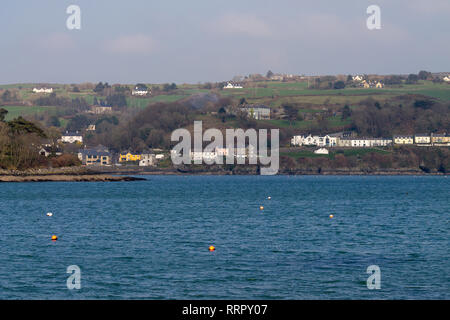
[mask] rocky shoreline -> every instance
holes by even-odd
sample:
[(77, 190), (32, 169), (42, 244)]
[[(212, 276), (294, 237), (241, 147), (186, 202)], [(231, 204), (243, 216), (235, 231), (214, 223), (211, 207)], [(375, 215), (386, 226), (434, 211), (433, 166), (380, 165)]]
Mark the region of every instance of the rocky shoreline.
[[(200, 166), (183, 166), (176, 168), (149, 168), (143, 169), (138, 167), (134, 168), (125, 168), (105, 167), (97, 168), (75, 167), (52, 169), (32, 169), (24, 171), (10, 170), (0, 170), (0, 182), (91, 182), (141, 181), (147, 179), (140, 177), (132, 177), (136, 175), (144, 176), (149, 175), (259, 175), (260, 173), (258, 166), (236, 166), (230, 167), (212, 166), (208, 167)], [(442, 176), (449, 175), (439, 172), (425, 172), (419, 169), (414, 168), (371, 170), (361, 170), (360, 168), (350, 169), (335, 169), (331, 170), (327, 169), (320, 170), (314, 169), (294, 169), (280, 168), (278, 175), (350, 175), (395, 176), (406, 175), (429, 176)]]
[(51, 181), (56, 182), (106, 182), (129, 181), (136, 181), (147, 180), (144, 178), (133, 177), (119, 174), (108, 174), (103, 172), (99, 172), (83, 167), (68, 167), (66, 168), (58, 168), (56, 169), (50, 168), (30, 169), (22, 171), (18, 170), (0, 170), (0, 182), (47, 182)]
[(0, 183), (3, 182), (107, 182), (130, 181), (139, 181), (146, 180), (145, 178), (141, 178), (126, 176), (98, 175), (93, 175), (87, 174), (89, 175), (46, 175), (24, 176), (0, 176)]

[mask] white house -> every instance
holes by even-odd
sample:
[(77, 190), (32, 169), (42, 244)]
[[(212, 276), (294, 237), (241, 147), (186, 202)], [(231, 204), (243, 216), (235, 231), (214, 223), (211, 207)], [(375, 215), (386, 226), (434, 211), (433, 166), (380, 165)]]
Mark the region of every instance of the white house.
[(311, 134), (307, 136), (294, 136), (291, 140), (291, 144), (295, 146), (295, 145), (302, 146), (302, 145), (309, 146), (318, 146), (325, 147), (323, 146), (333, 147), (338, 145), (338, 142), (339, 138), (335, 136), (326, 135), (324, 136), (312, 136)]
[(139, 166), (152, 166), (156, 165), (156, 158), (155, 154), (143, 154), (141, 155), (141, 159), (139, 162)]
[(426, 134), (417, 134), (414, 136), (414, 140), (415, 144), (431, 144), (431, 136)]
[(226, 86), (223, 87), (223, 89), (240, 89), (244, 88), (242, 86), (238, 84), (234, 84), (230, 82), (228, 82)]
[(352, 79), (354, 81), (362, 81), (363, 80), (363, 76), (359, 75), (355, 75), (357, 76), (353, 76)]
[(53, 146), (51, 147), (44, 146), (39, 150), (39, 154), (43, 156), (48, 157), (51, 155), (59, 156), (63, 154), (61, 150), (61, 149), (58, 148)]
[(367, 138), (361, 137), (363, 138), (341, 138), (339, 141), (339, 146), (344, 147), (384, 147), (389, 145), (392, 144), (392, 139), (382, 138)]
[(406, 135), (408, 136), (403, 136), (397, 135), (399, 136), (394, 136), (394, 143), (397, 144), (413, 144), (414, 142), (414, 137), (412, 136)]
[(73, 143), (77, 142), (81, 143), (83, 142), (83, 138), (81, 134), (77, 131), (76, 132), (72, 132), (66, 131), (66, 133), (62, 135), (61, 141), (64, 143)]
[(33, 92), (36, 93), (51, 93), (53, 92), (53, 88), (33, 88)]
[(217, 153), (215, 152), (194, 151), (193, 151), (190, 154), (191, 160), (211, 160), (211, 161), (217, 158)]
[(142, 96), (146, 96), (149, 92), (148, 88), (145, 86), (140, 85), (142, 86), (137, 85), (132, 91), (132, 95)]
[(241, 108), (241, 111), (245, 112), (249, 115), (248, 116), (257, 120), (270, 120), (270, 108), (266, 106), (262, 105), (250, 105)]
[(329, 154), (329, 152), (326, 148), (320, 148), (314, 151), (315, 154), (327, 154), (325, 155)]
[(442, 79), (446, 82), (450, 82), (450, 75), (449, 75), (445, 77)]

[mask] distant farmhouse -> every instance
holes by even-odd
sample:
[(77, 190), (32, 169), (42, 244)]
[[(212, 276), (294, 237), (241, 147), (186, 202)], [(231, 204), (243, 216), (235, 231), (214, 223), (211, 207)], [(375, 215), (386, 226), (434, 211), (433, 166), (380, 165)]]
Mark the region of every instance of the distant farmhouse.
[(106, 106), (96, 105), (89, 108), (91, 109), (87, 111), (88, 113), (99, 114), (107, 114), (112, 113), (112, 107), (110, 106)]
[(379, 81), (370, 81), (362, 80), (360, 84), (360, 86), (364, 87), (365, 88), (383, 88), (384, 86), (384, 84)]
[(111, 155), (109, 151), (106, 147), (100, 145), (93, 148), (87, 148), (79, 150), (78, 155), (79, 160), (81, 161), (83, 165), (90, 166), (106, 166), (111, 165)]
[(445, 77), (442, 79), (446, 82), (450, 82), (450, 75), (449, 75)]
[(139, 96), (145, 96), (150, 93), (147, 86), (143, 84), (137, 84), (133, 90), (132, 91), (132, 95)]
[(244, 88), (239, 84), (236, 84), (231, 82), (228, 82), (226, 86), (223, 87), (223, 89), (240, 89)]
[(249, 115), (248, 116), (257, 120), (270, 120), (270, 109), (268, 106), (262, 105), (248, 105), (246, 106), (241, 108), (241, 111), (245, 112)]
[(32, 92), (33, 91), (35, 93), (51, 93), (53, 92), (53, 88), (33, 88)]
[(63, 134), (61, 138), (61, 142), (66, 143), (73, 143), (77, 142), (81, 143), (83, 142), (83, 138), (81, 134), (77, 130), (76, 132), (72, 132), (66, 131), (67, 132)]

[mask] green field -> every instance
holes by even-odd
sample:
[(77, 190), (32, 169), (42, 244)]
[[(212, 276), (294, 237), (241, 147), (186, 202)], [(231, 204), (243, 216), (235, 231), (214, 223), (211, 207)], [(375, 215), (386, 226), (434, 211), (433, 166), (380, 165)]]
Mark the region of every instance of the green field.
[(436, 84), (429, 81), (422, 81), (418, 84), (410, 85), (405, 85), (393, 88), (387, 87), (381, 89), (373, 88), (347, 88), (339, 90), (331, 89), (322, 90), (314, 89), (308, 89), (308, 84), (305, 82), (289, 83), (279, 82), (272, 82), (259, 84), (259, 87), (251, 88), (222, 90), (221, 94), (225, 96), (240, 98), (244, 98), (251, 101), (259, 99), (261, 103), (264, 102), (264, 98), (271, 98), (276, 99), (275, 103), (272, 101), (268, 103), (278, 105), (289, 102), (321, 104), (328, 103), (333, 104), (352, 103), (356, 103), (367, 98), (367, 97), (376, 95), (376, 98), (382, 100), (388, 99), (398, 95), (413, 94), (424, 95), (446, 101), (450, 101), (450, 85), (446, 84)]
[(7, 109), (8, 113), (5, 120), (9, 121), (20, 116), (35, 114), (43, 112), (50, 112), (56, 110), (56, 107), (46, 106), (3, 106), (2, 108)]

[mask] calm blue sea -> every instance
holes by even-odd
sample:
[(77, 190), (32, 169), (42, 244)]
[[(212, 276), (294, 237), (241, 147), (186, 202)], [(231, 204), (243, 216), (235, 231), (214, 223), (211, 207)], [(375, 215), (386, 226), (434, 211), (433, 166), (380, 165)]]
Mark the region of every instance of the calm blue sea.
[[(86, 183), (81, 182), (17, 183), (0, 183), (0, 299), (417, 299), (450, 299), (449, 221), (450, 213), (450, 179), (446, 177), (300, 176), (147, 176), (148, 181), (134, 182)], [(68, 265), (78, 265), (81, 270), (81, 290), (69, 290), (66, 285)], [(365, 282), (370, 275), (365, 272), (369, 265), (378, 265), (381, 271), (381, 290), (369, 290)], [(55, 242), (49, 240), (54, 233), (60, 239)], [(215, 246), (217, 251), (209, 252), (209, 245)], [(53, 217), (47, 217), (46, 212), (53, 212)]]

